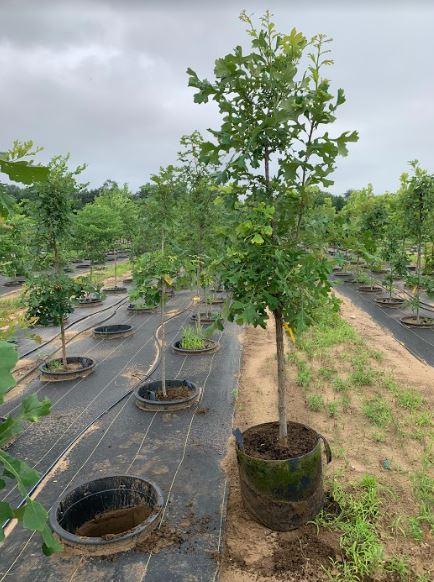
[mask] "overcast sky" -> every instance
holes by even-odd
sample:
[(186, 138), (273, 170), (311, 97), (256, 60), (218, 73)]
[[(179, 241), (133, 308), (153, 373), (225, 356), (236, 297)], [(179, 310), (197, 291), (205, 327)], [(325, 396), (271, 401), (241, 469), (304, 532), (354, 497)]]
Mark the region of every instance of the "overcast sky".
[(201, 76), (211, 77), (215, 59), (231, 51), (234, 46), (248, 42), (238, 15), (242, 8), (259, 15), (268, 8), (273, 12), (278, 28), (286, 33), (294, 26), (309, 36), (322, 31), (333, 38), (333, 56), (335, 65), (327, 70), (334, 87), (344, 87), (348, 102), (340, 109), (335, 131), (358, 129), (360, 142), (350, 145), (350, 156), (339, 159), (332, 192), (339, 193), (372, 182), (376, 192), (395, 189), (408, 160), (416, 158), (434, 172), (434, 2), (386, 0), (299, 1), (287, 0), (260, 2), (252, 0), (158, 0), (0, 0), (0, 151), (8, 148), (14, 139), (32, 139), (45, 150), (40, 159), (46, 160), (56, 154), (70, 152), (74, 163), (88, 163), (85, 178), (95, 187), (108, 178), (129, 184), (134, 190), (162, 165), (175, 162), (180, 136), (196, 129), (202, 131), (218, 125), (218, 112), (214, 105), (193, 104), (193, 90), (187, 87), (186, 67), (191, 67)]

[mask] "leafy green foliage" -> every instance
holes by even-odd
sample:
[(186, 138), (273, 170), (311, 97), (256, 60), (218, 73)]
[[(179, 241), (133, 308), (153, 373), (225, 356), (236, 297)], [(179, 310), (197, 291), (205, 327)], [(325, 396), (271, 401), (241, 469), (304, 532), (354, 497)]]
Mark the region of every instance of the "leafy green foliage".
[[(54, 538), (47, 524), (48, 514), (41, 504), (28, 496), (29, 490), (38, 482), (39, 474), (24, 462), (12, 456), (4, 450), (6, 444), (23, 430), (23, 422), (35, 422), (41, 417), (50, 413), (50, 401), (46, 398), (41, 401), (35, 394), (31, 394), (22, 401), (18, 414), (9, 417), (0, 423), (0, 466), (4, 469), (0, 482), (0, 489), (4, 488), (9, 480), (15, 480), (24, 501), (20, 506), (15, 507), (6, 502), (0, 502), (0, 519), (2, 524), (11, 519), (15, 518), (22, 523), (23, 527), (31, 530), (40, 532), (43, 540), (43, 550), (47, 555), (61, 550), (61, 546)], [(18, 357), (14, 345), (4, 340), (0, 340), (0, 404), (4, 399), (4, 395), (16, 384), (11, 372), (16, 363)], [(0, 542), (4, 539), (3, 526), (0, 530)]]
[(203, 349), (205, 346), (205, 339), (203, 335), (200, 330), (191, 327), (187, 327), (182, 329), (181, 347), (185, 349), (196, 350)]
[(144, 254), (136, 260), (133, 266), (133, 278), (137, 289), (138, 296), (140, 296), (151, 305), (157, 305), (161, 299), (164, 303), (164, 296), (162, 294), (163, 284), (166, 289), (174, 286), (180, 267), (179, 259), (174, 255), (168, 254), (163, 251), (155, 251)]
[(33, 279), (26, 285), (23, 295), (23, 303), (27, 309), (27, 318), (34, 318), (42, 325), (60, 325), (63, 319), (73, 311), (75, 302), (93, 289), (84, 281), (70, 278), (65, 275), (48, 276), (42, 275)]
[(376, 524), (379, 514), (381, 503), (379, 496), (379, 486), (374, 476), (366, 475), (352, 488), (344, 488), (337, 479), (332, 480), (332, 496), (339, 506), (341, 512), (336, 516), (329, 515), (323, 512), (314, 520), (319, 525), (336, 529), (342, 533), (340, 543), (346, 559), (333, 565), (339, 574), (334, 574), (333, 579), (348, 582), (356, 582), (374, 574), (383, 557), (384, 553), (380, 538), (376, 530)]

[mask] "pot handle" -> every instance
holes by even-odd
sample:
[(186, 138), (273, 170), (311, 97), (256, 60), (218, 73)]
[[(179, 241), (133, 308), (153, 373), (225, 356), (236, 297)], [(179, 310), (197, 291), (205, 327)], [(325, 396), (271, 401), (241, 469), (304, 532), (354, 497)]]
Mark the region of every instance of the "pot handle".
[(318, 433), (319, 438), (322, 439), (324, 447), (324, 451), (326, 456), (327, 464), (329, 464), (332, 460), (332, 454), (330, 446), (327, 440), (322, 434)]

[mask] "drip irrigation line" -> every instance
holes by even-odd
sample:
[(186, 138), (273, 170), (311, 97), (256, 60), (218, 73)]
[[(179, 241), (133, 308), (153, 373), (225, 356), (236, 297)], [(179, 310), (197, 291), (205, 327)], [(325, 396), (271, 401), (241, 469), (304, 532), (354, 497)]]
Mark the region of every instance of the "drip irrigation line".
[[(82, 429), (82, 430), (55, 459), (30, 490), (27, 496), (21, 500), (16, 509), (20, 508), (26, 503), (28, 499), (31, 499), (33, 494), (61, 460), (73, 447), (78, 440), (97, 422), (126, 398), (130, 396), (134, 391), (136, 387), (151, 377), (159, 367), (161, 359), (161, 347), (158, 336), (159, 330), (169, 321), (185, 313), (192, 306), (191, 300), (186, 307), (165, 320), (157, 326), (153, 334), (157, 351), (157, 355), (148, 372), (126, 392), (119, 398), (99, 414)], [(9, 518), (1, 526), (3, 530), (9, 525), (13, 518)]]
[[(102, 313), (117, 306), (119, 306), (128, 299), (125, 297), (111, 305), (89, 314), (89, 313), (72, 322), (63, 329), (68, 330), (76, 324), (80, 322), (90, 318), (97, 314)], [(28, 356), (40, 349), (44, 348), (53, 341), (59, 337), (60, 337), (61, 333), (59, 332), (51, 338), (45, 342), (39, 345), (25, 353), (19, 358), (19, 360), (23, 359)], [(68, 340), (67, 344), (78, 335), (89, 329), (94, 326), (90, 326), (84, 329), (79, 332), (74, 336)], [(99, 323), (102, 323), (107, 320), (103, 320)]]
[[(116, 308), (109, 316), (97, 322), (98, 325), (110, 320), (117, 312), (126, 300), (128, 298), (124, 298), (110, 306), (107, 307), (102, 310), (94, 312), (93, 314), (89, 314), (71, 323), (66, 329), (68, 329), (77, 323), (103, 312), (109, 309)], [(34, 352), (44, 347), (60, 336), (60, 333), (54, 336), (49, 340), (26, 353), (21, 356), (19, 361)], [(92, 324), (76, 333), (76, 334), (66, 340), (66, 345), (68, 345), (80, 335), (92, 328), (96, 324)], [(37, 364), (17, 380), (15, 386), (30, 376), (39, 368), (39, 364)], [(53, 356), (61, 348), (59, 347), (49, 354), (46, 354), (46, 358)]]

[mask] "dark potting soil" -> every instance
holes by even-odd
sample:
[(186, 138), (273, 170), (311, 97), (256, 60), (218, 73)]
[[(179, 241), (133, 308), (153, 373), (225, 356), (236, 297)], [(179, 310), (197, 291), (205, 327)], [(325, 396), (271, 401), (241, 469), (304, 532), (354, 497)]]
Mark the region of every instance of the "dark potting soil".
[(173, 388), (167, 388), (165, 397), (162, 392), (157, 392), (156, 396), (157, 400), (162, 401), (168, 401), (181, 399), (186, 398), (190, 395), (190, 391), (187, 386), (181, 385), (179, 387)]
[(87, 537), (101, 537), (108, 540), (112, 536), (129, 531), (147, 519), (153, 510), (147, 505), (139, 505), (137, 506), (107, 511), (98, 515), (92, 519), (86, 522), (78, 528), (74, 534)]
[(317, 442), (318, 436), (314, 431), (304, 426), (288, 423), (288, 446), (281, 446), (278, 442), (278, 424), (261, 426), (245, 435), (244, 438), (244, 450), (249, 456), (271, 460), (282, 460), (302, 455), (311, 451), (315, 446)]

